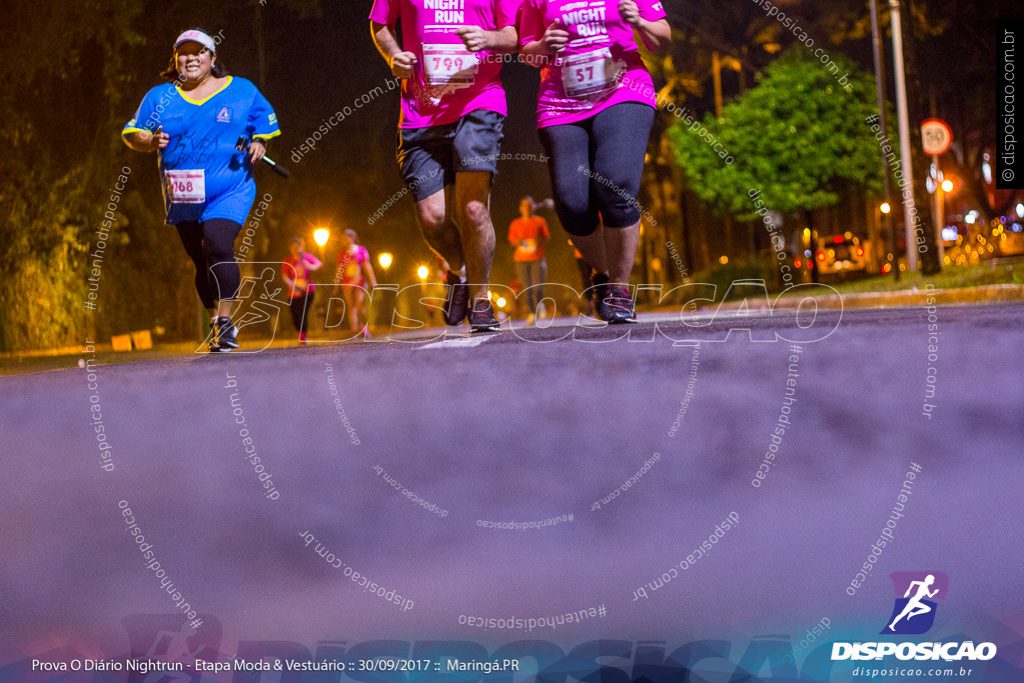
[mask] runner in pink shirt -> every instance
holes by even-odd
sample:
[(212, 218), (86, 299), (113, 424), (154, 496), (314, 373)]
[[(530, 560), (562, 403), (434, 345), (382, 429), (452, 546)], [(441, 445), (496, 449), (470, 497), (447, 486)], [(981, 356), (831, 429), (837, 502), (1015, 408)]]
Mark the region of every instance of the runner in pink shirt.
[[(487, 294), (495, 241), (489, 206), (491, 185), (496, 171), (507, 107), (500, 76), (503, 55), (517, 50), (518, 38), (515, 25), (522, 0), (375, 0), (369, 17), (375, 44), (396, 77), (404, 79), (397, 157), (405, 181), (414, 198), (419, 225), (430, 248), (450, 264), (448, 295), (445, 307), (445, 322), (459, 326), (468, 316), (472, 332), (496, 331), (499, 327)], [(396, 26), (401, 23), (404, 44), (398, 44)]]
[(282, 278), (288, 286), (288, 294), (291, 314), (294, 326), (299, 333), (299, 342), (302, 346), (307, 344), (308, 314), (313, 298), (316, 287), (312, 280), (311, 272), (321, 268), (322, 262), (311, 254), (304, 252), (304, 243), (301, 237), (293, 237), (289, 245), (291, 255), (285, 258), (282, 264)]
[(611, 323), (634, 322), (635, 312), (628, 286), (639, 238), (640, 216), (636, 196), (641, 182), (646, 149), (655, 111), (655, 92), (634, 40), (637, 34), (650, 51), (665, 53), (672, 35), (661, 3), (654, 0), (524, 0), (520, 25), (520, 43), (524, 61), (542, 68), (538, 105), (538, 129), (549, 158), (549, 169), (558, 217), (585, 260), (593, 265), (598, 316)]
[(335, 284), (342, 284), (342, 294), (352, 331), (357, 331), (365, 339), (369, 339), (368, 324), (365, 306), (365, 295), (368, 287), (372, 289), (378, 286), (368, 250), (358, 243), (358, 235), (354, 230), (348, 229), (340, 235), (341, 249), (338, 255)]

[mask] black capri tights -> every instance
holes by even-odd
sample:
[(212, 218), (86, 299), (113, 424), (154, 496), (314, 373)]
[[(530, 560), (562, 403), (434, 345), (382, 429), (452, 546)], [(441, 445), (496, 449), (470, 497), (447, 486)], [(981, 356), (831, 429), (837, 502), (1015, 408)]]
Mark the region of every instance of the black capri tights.
[(572, 235), (587, 236), (594, 232), (602, 221), (607, 228), (624, 228), (636, 224), (640, 219), (636, 196), (641, 183), (647, 146), (655, 112), (652, 107), (641, 103), (628, 102), (615, 105), (584, 121), (540, 128), (539, 133), (549, 159), (548, 163), (557, 214), (565, 230)]
[(215, 301), (231, 301), (235, 299), (240, 285), (240, 271), (234, 256), (234, 242), (242, 226), (236, 222), (225, 219), (212, 219), (204, 222), (190, 221), (178, 223), (176, 227), (183, 246), (196, 267), (195, 284), (196, 290), (204, 306), (208, 309), (215, 308)]

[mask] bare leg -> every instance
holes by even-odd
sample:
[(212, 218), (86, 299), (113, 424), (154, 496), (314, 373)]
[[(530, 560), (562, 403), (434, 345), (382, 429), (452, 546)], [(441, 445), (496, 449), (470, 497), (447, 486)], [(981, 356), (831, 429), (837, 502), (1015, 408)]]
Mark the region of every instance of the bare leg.
[(638, 246), (640, 231), (640, 222), (625, 228), (605, 228), (603, 232), (607, 257), (609, 278), (610, 282), (628, 286)]
[[(472, 299), (486, 298), (495, 246), (495, 236), (489, 209), (491, 174), (487, 172), (472, 171), (457, 173), (455, 185), (455, 222), (461, 234), (461, 242), (466, 268), (467, 280), (471, 288), (470, 295)], [(453, 270), (458, 270), (458, 264), (448, 259)]]
[(464, 245), (458, 229), (452, 220), (446, 206), (446, 195), (450, 194), (450, 189), (446, 187), (416, 203), (417, 220), (422, 233), (428, 245), (435, 253), (448, 262), (452, 270), (457, 272), (463, 267), (465, 260), (463, 253)]
[(609, 274), (608, 254), (606, 244), (605, 229), (603, 225), (599, 225), (595, 231), (586, 236), (572, 236), (573, 245), (578, 249), (586, 262), (590, 263), (596, 273), (601, 274)]
[(358, 333), (360, 329), (359, 322), (359, 316), (356, 290), (346, 287), (343, 291), (343, 298), (344, 298), (350, 326), (354, 334)]
[(353, 303), (352, 307), (353, 319), (353, 329), (358, 335), (366, 325), (366, 315), (364, 301), (364, 292), (360, 289), (355, 289), (352, 294)]

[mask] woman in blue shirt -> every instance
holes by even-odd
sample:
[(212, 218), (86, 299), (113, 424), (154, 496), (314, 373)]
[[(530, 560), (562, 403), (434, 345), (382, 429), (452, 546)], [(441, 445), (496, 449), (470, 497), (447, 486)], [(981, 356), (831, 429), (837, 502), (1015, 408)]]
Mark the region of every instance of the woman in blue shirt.
[(185, 250), (196, 266), (195, 290), (211, 315), (213, 334), (210, 345), (212, 353), (238, 348), (236, 327), (229, 320), (240, 283), (239, 269), (234, 257), (234, 242), (257, 195), (252, 166), (264, 157), (267, 140), (280, 134), (275, 113), (269, 103), (249, 80), (228, 75), (218, 63), (217, 41), (202, 29), (191, 29), (178, 36), (169, 68), (161, 75), (170, 82), (151, 89), (121, 133), (125, 144), (139, 152), (158, 152), (167, 224), (175, 225)]

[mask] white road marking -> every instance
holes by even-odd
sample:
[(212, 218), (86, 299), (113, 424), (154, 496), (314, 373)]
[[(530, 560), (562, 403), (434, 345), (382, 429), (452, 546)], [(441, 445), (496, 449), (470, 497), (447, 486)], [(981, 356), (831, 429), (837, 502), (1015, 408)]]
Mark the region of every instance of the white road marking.
[(445, 348), (469, 348), (477, 346), (485, 342), (494, 337), (494, 335), (486, 334), (481, 334), (470, 336), (457, 336), (447, 337), (443, 340), (429, 343), (417, 347), (419, 350)]

